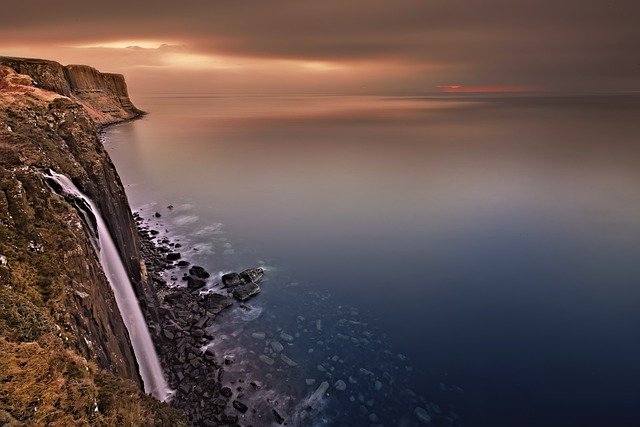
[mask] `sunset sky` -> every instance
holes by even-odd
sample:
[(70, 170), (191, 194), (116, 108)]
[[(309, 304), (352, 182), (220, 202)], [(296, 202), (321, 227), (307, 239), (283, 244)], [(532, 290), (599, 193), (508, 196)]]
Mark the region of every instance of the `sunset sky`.
[(542, 0), (538, 1), (468, 0), (316, 0), (118, 1), (101, 2), (28, 0), (2, 3), (0, 15), (0, 55), (48, 58), (62, 62), (90, 64), (104, 71), (125, 73), (132, 93), (243, 93), (258, 94), (291, 93), (422, 94), (437, 92), (521, 92), (526, 91), (583, 92), (640, 90), (640, 1)]

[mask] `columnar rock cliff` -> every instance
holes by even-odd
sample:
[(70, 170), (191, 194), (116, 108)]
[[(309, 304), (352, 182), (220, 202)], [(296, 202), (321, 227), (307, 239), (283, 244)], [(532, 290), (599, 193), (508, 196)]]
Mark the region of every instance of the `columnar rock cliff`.
[(84, 65), (72, 65), (64, 66), (54, 61), (7, 57), (0, 57), (0, 65), (8, 66), (18, 73), (32, 77), (34, 86), (43, 89), (68, 97), (83, 105), (94, 120), (100, 124), (107, 124), (137, 117), (144, 112), (135, 107), (129, 98), (126, 84), (123, 76), (119, 74), (102, 73), (91, 67)]
[[(42, 172), (51, 169), (67, 176), (99, 206), (138, 294), (151, 301), (149, 282), (141, 259), (136, 229), (120, 179), (97, 135), (98, 126), (135, 117), (142, 113), (130, 102), (123, 76), (103, 73), (86, 66), (64, 66), (51, 61), (0, 57), (0, 423), (15, 422), (46, 424), (54, 420), (62, 424), (90, 423), (165, 422), (175, 415), (165, 406), (139, 393), (140, 379), (130, 342), (111, 289), (92, 246), (90, 235), (77, 210), (47, 184)], [(155, 315), (152, 303), (147, 309), (148, 314)]]

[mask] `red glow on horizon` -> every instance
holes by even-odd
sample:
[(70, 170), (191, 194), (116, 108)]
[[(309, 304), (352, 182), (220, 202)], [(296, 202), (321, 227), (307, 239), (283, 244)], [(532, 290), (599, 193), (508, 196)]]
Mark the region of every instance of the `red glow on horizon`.
[(514, 93), (533, 92), (539, 90), (536, 88), (531, 86), (517, 85), (478, 85), (474, 86), (456, 85), (438, 85), (437, 87), (439, 91), (446, 93)]

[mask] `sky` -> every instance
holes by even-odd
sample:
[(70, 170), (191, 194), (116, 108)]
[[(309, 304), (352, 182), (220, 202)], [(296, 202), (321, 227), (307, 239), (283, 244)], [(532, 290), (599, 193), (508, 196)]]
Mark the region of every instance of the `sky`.
[(125, 74), (131, 93), (301, 94), (309, 93), (340, 94), (422, 95), (437, 92), (624, 92), (640, 90), (640, 2), (636, 0), (465, 0), (177, 0), (91, 2), (71, 0), (27, 0), (1, 3), (0, 10), (0, 55), (35, 57), (56, 60), (64, 64), (81, 63), (106, 71)]

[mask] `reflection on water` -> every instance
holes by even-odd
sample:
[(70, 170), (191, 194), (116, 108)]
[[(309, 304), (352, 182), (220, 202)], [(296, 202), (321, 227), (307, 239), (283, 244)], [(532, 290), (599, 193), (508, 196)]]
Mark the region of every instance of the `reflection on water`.
[[(465, 425), (632, 425), (640, 380), (639, 305), (640, 185), (639, 102), (634, 98), (565, 98), (437, 99), (357, 97), (158, 97), (139, 100), (150, 113), (145, 119), (109, 129), (107, 146), (122, 177), (133, 205), (153, 211), (172, 203), (177, 209), (163, 214), (173, 234), (194, 249), (187, 256), (214, 271), (238, 270), (261, 263), (276, 266), (261, 294), (250, 303), (263, 310), (232, 343), (248, 352), (273, 358), (272, 344), (280, 328), (301, 333), (291, 351), (298, 366), (283, 370), (293, 382), (291, 394), (312, 392), (318, 384), (306, 385), (306, 379), (332, 379), (326, 413), (335, 422), (346, 415), (371, 423), (371, 412), (387, 425), (402, 419), (416, 424), (415, 405), (441, 415), (437, 422), (455, 424), (457, 414)], [(365, 330), (382, 338), (368, 347), (353, 343), (340, 354), (335, 353), (341, 320), (352, 321), (339, 307), (357, 310)], [(374, 360), (368, 352), (385, 352), (407, 356), (412, 372), (384, 360), (365, 394), (362, 382), (350, 384), (347, 377)], [(311, 334), (313, 323), (298, 326), (297, 316), (328, 319), (329, 349), (305, 353), (327, 339)], [(396, 388), (385, 387), (370, 408), (366, 394), (382, 379), (386, 368), (403, 370)], [(348, 386), (343, 399), (336, 398), (335, 379), (316, 370), (324, 357)], [(261, 372), (284, 382), (279, 366)], [(265, 340), (252, 339), (253, 332), (265, 332)], [(415, 397), (401, 394), (410, 389)]]

